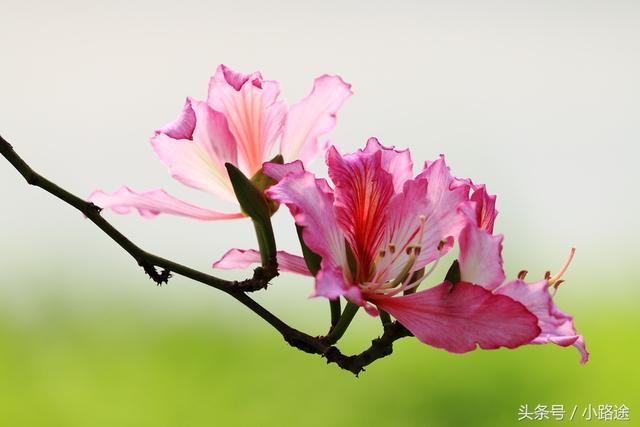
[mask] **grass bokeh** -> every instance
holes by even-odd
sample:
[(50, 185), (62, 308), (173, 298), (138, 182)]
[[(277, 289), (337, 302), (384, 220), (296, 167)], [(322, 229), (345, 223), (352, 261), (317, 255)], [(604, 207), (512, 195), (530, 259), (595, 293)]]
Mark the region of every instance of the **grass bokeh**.
[[(637, 333), (640, 315), (629, 300), (616, 304), (596, 301), (574, 304), (579, 331), (585, 335), (592, 360), (581, 367), (577, 350), (549, 345), (510, 350), (478, 351), (464, 355), (453, 355), (406, 338), (396, 344), (394, 354), (372, 365), (358, 378), (318, 358), (289, 348), (273, 330), (256, 318), (221, 319), (217, 314), (165, 318), (109, 302), (92, 309), (90, 314), (75, 311), (59, 301), (45, 303), (28, 318), (0, 314), (0, 426), (312, 426), (495, 426), (524, 425), (517, 422), (518, 405), (563, 404), (568, 410), (578, 403), (580, 411), (589, 404), (624, 404), (630, 408), (631, 424), (636, 420), (640, 378), (637, 367), (638, 348)], [(355, 350), (365, 345), (380, 325), (365, 316), (345, 338), (346, 349)], [(578, 416), (572, 421), (527, 421), (533, 425), (593, 425)]]

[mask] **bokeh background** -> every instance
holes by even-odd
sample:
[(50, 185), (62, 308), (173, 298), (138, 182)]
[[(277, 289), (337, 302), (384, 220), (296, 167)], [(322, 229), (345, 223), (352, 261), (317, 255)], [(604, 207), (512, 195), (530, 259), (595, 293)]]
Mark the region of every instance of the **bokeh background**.
[[(519, 405), (580, 405), (577, 419), (549, 424), (592, 425), (579, 415), (590, 404), (627, 405), (634, 426), (639, 421), (638, 271), (639, 207), (637, 192), (640, 127), (640, 3), (633, 1), (414, 1), (410, 2), (182, 1), (0, 1), (0, 131), (39, 172), (79, 195), (127, 184), (139, 190), (163, 187), (185, 199), (231, 210), (171, 180), (147, 143), (152, 131), (177, 116), (186, 95), (205, 98), (208, 79), (220, 62), (246, 72), (257, 70), (282, 83), (283, 97), (292, 102), (309, 92), (314, 76), (335, 72), (352, 84), (355, 95), (345, 104), (332, 137), (345, 153), (362, 146), (367, 137), (376, 136), (389, 145), (411, 147), (416, 164), (444, 152), (455, 174), (485, 183), (499, 198), (498, 231), (505, 234), (505, 266), (510, 277), (526, 267), (534, 279), (559, 268), (573, 244), (579, 251), (556, 300), (563, 310), (572, 313), (593, 357), (581, 367), (577, 351), (552, 345), (454, 355), (407, 340), (398, 342), (393, 356), (378, 362), (357, 379), (316, 357), (292, 350), (263, 321), (221, 293), (179, 277), (158, 289), (126, 254), (75, 211), (40, 190), (29, 188), (9, 165), (0, 161), (0, 425), (15, 426), (323, 426), (461, 426), (516, 426)], [(254, 247), (254, 239), (247, 221), (204, 223), (169, 217), (148, 220), (106, 214), (121, 230), (146, 249), (206, 271), (230, 246)], [(284, 274), (268, 291), (255, 297), (289, 322), (315, 334), (324, 333), (329, 309), (325, 301), (308, 299), (313, 283)], [(379, 321), (360, 315), (344, 340), (345, 349), (356, 352), (379, 332)], [(297, 250), (290, 217), (283, 209), (274, 219), (281, 248)], [(226, 272), (223, 277), (242, 278), (243, 272)]]

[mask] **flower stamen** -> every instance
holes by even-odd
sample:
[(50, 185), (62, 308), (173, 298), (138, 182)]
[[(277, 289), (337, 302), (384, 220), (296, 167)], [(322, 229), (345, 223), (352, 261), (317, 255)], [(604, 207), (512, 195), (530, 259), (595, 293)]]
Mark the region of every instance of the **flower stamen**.
[(549, 284), (557, 288), (561, 282), (560, 279), (566, 272), (573, 259), (576, 249), (575, 247), (571, 247), (570, 252), (568, 258), (557, 274), (550, 278), (544, 277), (548, 280)]

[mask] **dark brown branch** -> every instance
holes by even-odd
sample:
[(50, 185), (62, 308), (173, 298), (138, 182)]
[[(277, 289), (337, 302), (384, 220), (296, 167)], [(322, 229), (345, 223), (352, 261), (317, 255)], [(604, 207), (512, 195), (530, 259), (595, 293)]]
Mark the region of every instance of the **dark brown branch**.
[(328, 363), (336, 363), (343, 369), (347, 370), (353, 373), (357, 376), (366, 369), (364, 368), (379, 359), (391, 355), (393, 351), (393, 343), (400, 338), (411, 336), (411, 334), (406, 328), (396, 321), (385, 327), (384, 334), (380, 337), (373, 340), (370, 347), (361, 353), (353, 356), (346, 356), (341, 353), (337, 347), (333, 346), (326, 350), (324, 356)]
[(253, 278), (242, 281), (227, 281), (166, 259), (145, 251), (136, 245), (114, 227), (100, 215), (101, 209), (93, 204), (78, 197), (53, 183), (36, 172), (19, 156), (5, 139), (0, 136), (0, 152), (16, 169), (30, 185), (39, 187), (77, 209), (135, 259), (156, 284), (166, 283), (173, 272), (220, 290), (231, 296), (262, 318), (279, 332), (287, 343), (296, 348), (305, 352), (320, 355), (326, 359), (328, 363), (335, 363), (342, 368), (358, 375), (367, 366), (376, 360), (392, 353), (393, 342), (410, 334), (403, 326), (396, 322), (386, 325), (382, 337), (374, 339), (370, 347), (358, 355), (346, 356), (336, 347), (328, 343), (324, 337), (314, 337), (293, 328), (268, 311), (245, 293), (265, 288), (271, 279), (278, 275), (277, 264), (255, 268)]
[[(246, 291), (265, 288), (269, 281), (277, 275), (277, 269), (271, 269), (266, 272), (262, 270), (256, 272), (253, 278), (240, 282), (231, 282), (212, 276), (144, 251), (122, 234), (100, 215), (101, 209), (93, 204), (74, 195), (53, 183), (36, 172), (21, 159), (10, 144), (0, 135), (0, 152), (20, 173), (30, 185), (39, 187), (82, 212), (87, 219), (91, 221), (135, 259), (148, 275), (158, 284), (166, 283), (172, 272), (176, 273), (215, 288), (228, 292), (234, 291), (238, 284)], [(161, 271), (157, 271), (158, 267)]]

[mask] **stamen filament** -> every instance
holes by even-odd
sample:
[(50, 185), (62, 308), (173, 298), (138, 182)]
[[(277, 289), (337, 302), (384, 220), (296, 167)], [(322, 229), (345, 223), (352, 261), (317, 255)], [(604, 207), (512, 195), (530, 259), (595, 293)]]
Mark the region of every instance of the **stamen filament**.
[(395, 279), (389, 283), (387, 287), (391, 288), (395, 287), (403, 281), (409, 273), (413, 267), (415, 263), (416, 259), (416, 251), (411, 249), (410, 247), (411, 253), (407, 262), (401, 271)]
[[(387, 294), (387, 296), (393, 296), (403, 291), (412, 289), (418, 287), (426, 278), (430, 276), (437, 267), (439, 263), (440, 259), (442, 259), (443, 255), (442, 247), (445, 245), (441, 245), (438, 252), (438, 256), (435, 261), (427, 272), (420, 278), (414, 282), (410, 284), (409, 283), (405, 283), (399, 288)], [(410, 277), (408, 275), (408, 280)]]
[[(402, 252), (406, 247), (407, 251), (411, 248), (411, 244), (416, 236), (419, 236), (416, 246), (421, 248), (421, 244), (423, 237), (426, 218), (424, 215), (420, 215), (419, 218), (420, 224), (417, 229), (413, 232), (407, 241), (403, 246), (399, 252), (392, 257), (383, 269), (377, 272), (372, 280), (374, 282), (378, 282), (387, 272), (391, 265), (395, 263), (402, 254)], [(393, 254), (396, 252), (396, 248), (395, 244), (389, 244), (388, 247), (390, 253)]]
[(553, 278), (548, 279), (549, 285), (553, 285), (560, 280), (563, 275), (567, 270), (574, 256), (576, 249), (575, 247), (571, 247), (569, 256), (565, 263), (557, 274), (552, 277)]

